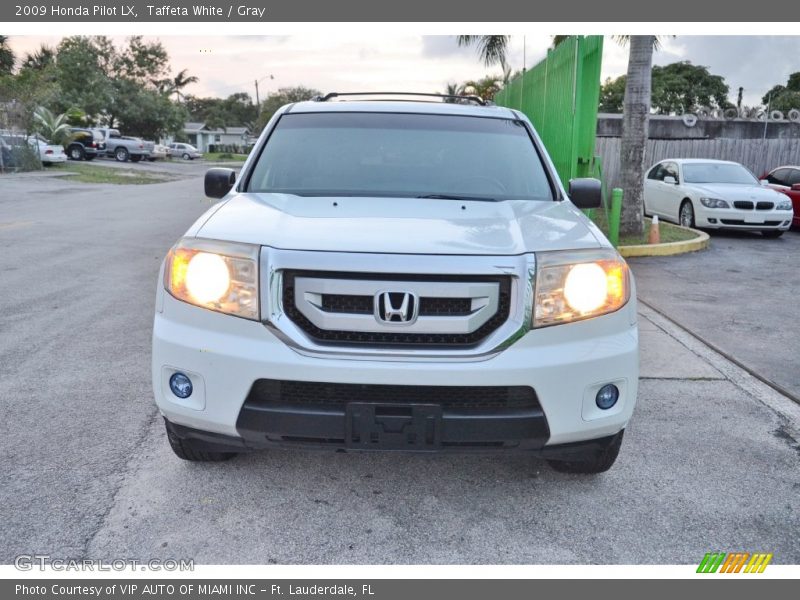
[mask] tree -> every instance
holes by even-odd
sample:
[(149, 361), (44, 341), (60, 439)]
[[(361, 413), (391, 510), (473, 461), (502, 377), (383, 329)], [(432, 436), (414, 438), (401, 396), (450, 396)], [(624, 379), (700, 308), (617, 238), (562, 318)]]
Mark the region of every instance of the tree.
[[(660, 114), (680, 114), (697, 111), (700, 107), (725, 108), (732, 106), (727, 98), (729, 88), (721, 76), (711, 74), (706, 67), (693, 65), (689, 62), (678, 62), (663, 66), (654, 66), (651, 73), (652, 87), (651, 108)], [(601, 88), (600, 99), (600, 112), (622, 113), (626, 76), (622, 75), (614, 79), (606, 79)]]
[(786, 85), (777, 85), (770, 89), (762, 98), (762, 102), (765, 106), (769, 106), (770, 110), (779, 110), (785, 112), (794, 109), (800, 109), (800, 71), (790, 74)]
[(607, 78), (600, 88), (599, 112), (614, 113), (622, 113), (623, 107), (626, 83), (626, 76), (622, 75), (614, 79)]
[(45, 107), (40, 106), (35, 109), (34, 114), (35, 130), (52, 143), (62, 145), (70, 138), (70, 130), (69, 117), (65, 112), (57, 116)]
[(507, 51), (510, 40), (510, 36), (506, 35), (458, 35), (457, 40), (458, 46), (477, 46), (479, 56), (486, 66), (491, 66), (498, 64), (505, 69), (507, 58)]
[(655, 66), (652, 70), (652, 91), (651, 106), (661, 114), (679, 114), (695, 112), (701, 107), (718, 108), (727, 108), (732, 106), (728, 99), (729, 87), (722, 76), (711, 74), (707, 67), (695, 65), (688, 61), (682, 61), (663, 66)]
[(41, 71), (55, 64), (56, 54), (54, 49), (42, 43), (38, 49), (32, 53), (27, 53), (20, 66), (21, 70), (29, 69)]
[(256, 121), (256, 125), (259, 131), (263, 129), (278, 109), (285, 104), (309, 100), (317, 96), (321, 96), (321, 92), (315, 89), (302, 86), (281, 88), (270, 94), (262, 103), (260, 109), (260, 113)]
[(0, 35), (0, 76), (11, 75), (15, 66), (16, 58), (14, 53), (8, 45), (8, 36)]
[(502, 89), (502, 78), (498, 76), (486, 76), (476, 81), (468, 81), (463, 84), (462, 89), (462, 93), (470, 95), (475, 95), (485, 100), (493, 100), (494, 96)]
[(624, 235), (642, 235), (644, 230), (643, 211), (643, 198), (645, 159), (651, 101), (652, 56), (658, 39), (654, 36), (629, 36), (620, 40), (629, 45), (629, 56), (624, 98), (623, 122), (620, 154), (621, 174), (621, 181), (623, 192), (623, 202), (620, 226), (620, 233)]

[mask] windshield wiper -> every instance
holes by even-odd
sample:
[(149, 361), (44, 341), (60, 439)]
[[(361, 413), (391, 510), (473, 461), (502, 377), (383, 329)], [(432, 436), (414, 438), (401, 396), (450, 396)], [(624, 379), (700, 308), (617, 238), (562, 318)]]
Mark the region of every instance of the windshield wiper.
[(496, 202), (496, 199), (492, 198), (468, 196), (464, 195), (450, 194), (428, 194), (416, 196), (416, 198), (429, 199), (463, 200), (475, 201), (492, 202)]

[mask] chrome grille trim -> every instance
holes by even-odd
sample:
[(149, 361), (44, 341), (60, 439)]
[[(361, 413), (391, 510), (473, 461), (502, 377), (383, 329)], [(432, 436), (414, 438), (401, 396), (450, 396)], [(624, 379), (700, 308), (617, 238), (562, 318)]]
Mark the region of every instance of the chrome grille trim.
[[(532, 310), (535, 261), (533, 254), (510, 256), (484, 256), (412, 255), (293, 251), (262, 247), (261, 258), (261, 312), (264, 325), (275, 335), (298, 353), (309, 356), (361, 360), (425, 361), (472, 361), (487, 360), (515, 342), (529, 331)], [(479, 342), (468, 347), (378, 347), (362, 345), (340, 346), (318, 343), (289, 318), (283, 305), (284, 270), (341, 272), (344, 264), (355, 279), (378, 272), (397, 282), (398, 276), (410, 273), (434, 279), (442, 274), (456, 275), (468, 280), (469, 276), (483, 277), (508, 277), (510, 284), (510, 304), (508, 316), (504, 323)]]

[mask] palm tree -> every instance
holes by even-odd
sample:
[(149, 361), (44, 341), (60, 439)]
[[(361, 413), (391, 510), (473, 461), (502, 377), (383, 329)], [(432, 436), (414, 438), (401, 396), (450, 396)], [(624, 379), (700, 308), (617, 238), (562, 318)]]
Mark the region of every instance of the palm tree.
[(56, 115), (45, 107), (39, 106), (34, 110), (34, 119), (36, 131), (40, 133), (53, 144), (64, 144), (70, 136), (68, 117), (67, 113)]
[(15, 63), (15, 56), (8, 44), (8, 36), (4, 35), (0, 35), (0, 76), (5, 75), (9, 75), (12, 73)]
[(502, 89), (501, 83), (503, 79), (499, 76), (492, 76), (488, 75), (476, 81), (468, 81), (463, 84), (462, 88), (462, 92), (468, 94), (477, 96), (485, 100), (493, 100), (494, 96)]
[(26, 55), (21, 65), (21, 69), (27, 69), (41, 71), (55, 63), (56, 53), (54, 49), (44, 44), (41, 44), (38, 50), (35, 51)]
[[(454, 83), (447, 83), (445, 90), (443, 94), (447, 96), (461, 96), (464, 92), (464, 87), (462, 84)], [(448, 97), (450, 98), (445, 98), (444, 102), (449, 103), (457, 103), (459, 99), (452, 97)]]
[(507, 51), (511, 36), (505, 35), (485, 35), (481, 36), (475, 35), (458, 35), (457, 40), (459, 46), (477, 46), (479, 56), (486, 66), (490, 66), (498, 64), (505, 69), (506, 63)]
[(623, 120), (620, 155), (621, 181), (623, 192), (623, 202), (620, 225), (620, 233), (624, 235), (642, 235), (644, 231), (643, 206), (645, 154), (648, 137), (649, 117), (651, 105), (651, 81), (653, 53), (659, 43), (657, 36), (619, 36), (615, 38), (621, 43), (629, 45), (629, 57), (623, 106)]
[(187, 76), (188, 69), (183, 69), (173, 78), (172, 85), (172, 91), (177, 94), (179, 98), (183, 99), (182, 89), (191, 84), (196, 83), (200, 80), (195, 76)]

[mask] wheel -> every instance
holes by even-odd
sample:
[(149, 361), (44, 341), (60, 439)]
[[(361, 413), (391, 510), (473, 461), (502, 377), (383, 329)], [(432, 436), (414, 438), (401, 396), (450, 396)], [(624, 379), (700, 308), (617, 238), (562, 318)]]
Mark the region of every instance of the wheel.
[(587, 450), (585, 456), (578, 455), (567, 460), (548, 459), (547, 462), (556, 471), (565, 473), (582, 474), (596, 474), (604, 472), (611, 468), (618, 456), (624, 434), (624, 430), (609, 438), (602, 448), (594, 448)]
[(84, 160), (85, 154), (84, 149), (80, 146), (76, 145), (69, 148), (69, 157), (73, 160), (79, 161)]
[(141, 161), (142, 157), (138, 155), (136, 155), (130, 157), (131, 162), (137, 163)]
[(190, 160), (191, 158), (191, 157), (188, 153), (184, 153), (182, 156), (183, 159), (186, 160)]
[(685, 199), (680, 208), (679, 217), (680, 225), (684, 227), (693, 228), (695, 225), (695, 219), (693, 207), (691, 201)]
[(770, 239), (774, 239), (778, 238), (782, 236), (784, 232), (783, 230), (765, 230), (761, 232), (764, 237)]
[(202, 450), (194, 446), (191, 440), (183, 439), (179, 437), (167, 427), (167, 435), (170, 446), (176, 456), (186, 461), (199, 462), (219, 462), (229, 460), (237, 455), (233, 452), (217, 452)]
[(116, 160), (120, 162), (127, 162), (129, 159), (129, 153), (127, 149), (123, 147), (115, 149), (114, 155)]

